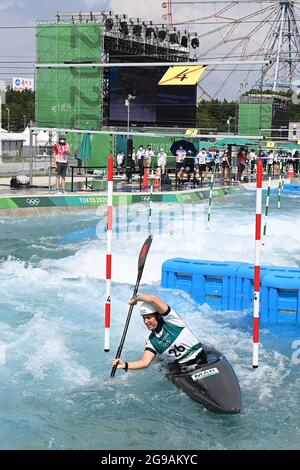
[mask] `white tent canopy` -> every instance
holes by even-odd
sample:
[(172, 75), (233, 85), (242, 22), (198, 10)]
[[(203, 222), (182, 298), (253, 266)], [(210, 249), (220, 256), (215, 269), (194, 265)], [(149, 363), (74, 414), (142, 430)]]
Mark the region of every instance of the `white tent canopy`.
[[(42, 131), (34, 131), (33, 140), (33, 145), (35, 145), (35, 143), (39, 146), (46, 146), (49, 142), (49, 131), (44, 131), (40, 130)], [(20, 134), (24, 139), (24, 146), (29, 146), (30, 144), (30, 128), (27, 126), (25, 130), (21, 133)], [(54, 133), (52, 133), (52, 142), (57, 142), (58, 138), (58, 136)]]

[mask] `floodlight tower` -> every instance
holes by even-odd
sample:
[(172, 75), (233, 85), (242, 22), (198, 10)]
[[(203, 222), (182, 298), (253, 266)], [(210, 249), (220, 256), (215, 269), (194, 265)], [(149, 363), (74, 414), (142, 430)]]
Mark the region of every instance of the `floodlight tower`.
[[(207, 70), (201, 79), (201, 86), (209, 87), (211, 96), (215, 98), (230, 88), (232, 92), (239, 93), (239, 83), (247, 82), (250, 88), (269, 89), (276, 91), (285, 91), (296, 88), (292, 85), (300, 80), (300, 35), (299, 30), (300, 0), (174, 0), (164, 4), (166, 9), (182, 5), (190, 7), (185, 11), (191, 11), (193, 6), (198, 14), (188, 20), (176, 18), (173, 10), (172, 15), (172, 20), (176, 26), (181, 25), (188, 29), (198, 27), (198, 36), (200, 43), (200, 47), (197, 53), (197, 58), (204, 61), (215, 56), (226, 59), (231, 57), (238, 58), (242, 61), (249, 59), (266, 60), (266, 65), (258, 69), (256, 65), (244, 67), (240, 64), (227, 71), (224, 67), (223, 74), (219, 76), (218, 85), (214, 79), (215, 71), (213, 67)], [(235, 75), (240, 75), (236, 80)]]
[(291, 89), (293, 79), (300, 76), (299, 63), (300, 65), (300, 36), (296, 16), (295, 8), (298, 8), (296, 4), (300, 3), (293, 0), (279, 0), (273, 28), (269, 32), (266, 43), (268, 45), (265, 57), (269, 62), (264, 68), (260, 79), (261, 87), (271, 89), (275, 92), (280, 90)]

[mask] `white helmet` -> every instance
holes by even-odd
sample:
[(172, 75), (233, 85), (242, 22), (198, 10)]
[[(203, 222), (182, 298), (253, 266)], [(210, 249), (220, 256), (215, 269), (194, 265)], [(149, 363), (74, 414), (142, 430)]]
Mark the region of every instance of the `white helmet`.
[(140, 306), (140, 314), (141, 316), (146, 315), (157, 313), (157, 312), (153, 304), (149, 302), (142, 302)]

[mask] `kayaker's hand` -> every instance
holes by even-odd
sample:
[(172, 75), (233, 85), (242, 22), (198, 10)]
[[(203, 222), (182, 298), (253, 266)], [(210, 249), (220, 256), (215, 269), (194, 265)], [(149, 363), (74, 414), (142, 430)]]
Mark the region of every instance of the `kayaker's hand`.
[(116, 358), (118, 359), (113, 359), (112, 362), (112, 366), (115, 366), (117, 363), (117, 368), (124, 369), (125, 367), (125, 361), (124, 361), (120, 358)]
[(128, 301), (129, 305), (136, 305), (139, 299), (137, 295), (136, 297), (133, 297), (129, 302)]

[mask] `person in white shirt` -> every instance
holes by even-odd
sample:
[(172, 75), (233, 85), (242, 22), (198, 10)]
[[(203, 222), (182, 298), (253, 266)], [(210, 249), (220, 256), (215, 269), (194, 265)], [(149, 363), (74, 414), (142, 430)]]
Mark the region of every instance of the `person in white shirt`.
[(202, 180), (203, 177), (206, 177), (206, 152), (204, 148), (202, 148), (199, 152), (196, 157), (197, 165), (198, 163), (199, 175), (200, 179)]
[(254, 150), (255, 149), (251, 149), (250, 154), (249, 152), (250, 169), (251, 174), (253, 174), (255, 171), (257, 159), (257, 156)]
[(161, 148), (160, 151), (157, 156), (157, 165), (161, 170), (161, 175), (165, 173), (166, 166), (167, 160), (167, 154), (165, 153), (163, 148)]
[(117, 173), (119, 176), (119, 174), (122, 169), (124, 158), (124, 153), (125, 152), (121, 151), (117, 154), (116, 161), (117, 159)]
[(148, 145), (145, 151), (144, 158), (144, 167), (145, 169), (149, 169), (151, 166), (152, 157), (154, 157), (154, 153), (151, 147), (151, 145)]
[(184, 159), (185, 159), (187, 154), (185, 149), (181, 146), (180, 146), (178, 150), (176, 152), (176, 169), (177, 173), (182, 167), (182, 163)]
[(272, 173), (274, 161), (274, 154), (272, 150), (270, 150), (267, 156), (267, 172), (268, 176), (269, 174), (271, 175)]

